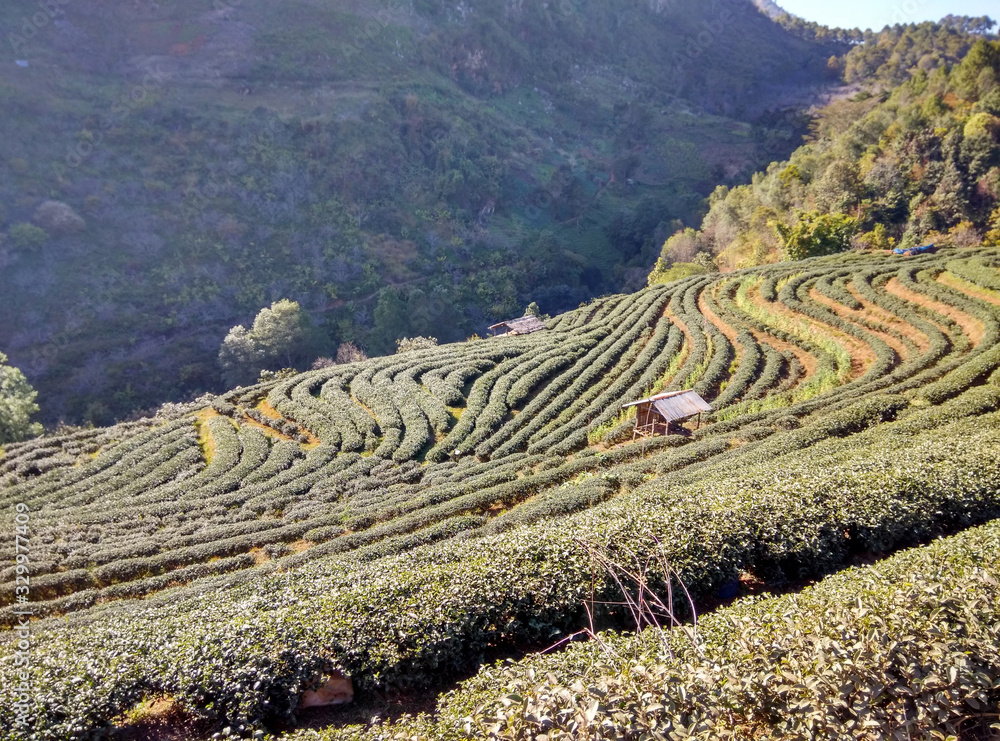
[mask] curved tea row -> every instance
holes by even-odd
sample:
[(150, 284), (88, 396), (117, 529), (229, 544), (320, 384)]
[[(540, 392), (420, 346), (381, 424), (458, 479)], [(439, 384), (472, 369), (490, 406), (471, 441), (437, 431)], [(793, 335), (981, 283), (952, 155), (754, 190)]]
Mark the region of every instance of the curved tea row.
[[(31, 512), (31, 602), (45, 632), (45, 656), (111, 643), (117, 653), (83, 670), (93, 691), (68, 700), (67, 668), (44, 664), (45, 681), (55, 689), (37, 702), (35, 727), (56, 737), (106, 721), (110, 705), (123, 712), (155, 686), (217, 717), (254, 727), (264, 718), (294, 711), (296, 693), (322, 671), (344, 668), (364, 684), (432, 682), (436, 672), (466, 671), (486, 646), (544, 639), (576, 622), (580, 615), (579, 566), (586, 559), (558, 529), (571, 526), (589, 535), (616, 532), (623, 545), (644, 528), (667, 528), (686, 544), (678, 553), (694, 589), (708, 595), (728, 573), (705, 550), (713, 533), (700, 545), (683, 536), (705, 511), (685, 508), (679, 487), (823, 444), (825, 440), (853, 439), (869, 428), (929, 430), (997, 408), (1000, 357), (1000, 252), (984, 248), (902, 260), (880, 255), (855, 255), (693, 278), (626, 296), (608, 297), (549, 321), (547, 331), (436, 347), (323, 370), (231, 392), (206, 409), (166, 412), (158, 418), (102, 431), (83, 431), (8, 447), (0, 459), (0, 510), (23, 502)], [(659, 438), (634, 440), (625, 404), (660, 390), (696, 389), (716, 407), (707, 425)], [(507, 564), (491, 576), (476, 565), (486, 537), (497, 554), (535, 553), (532, 567)], [(266, 666), (266, 643), (284, 645), (296, 663), (271, 668), (253, 689), (237, 666)], [(215, 677), (188, 672), (185, 654), (169, 656), (168, 647), (184, 644), (192, 651), (220, 651)], [(0, 578), (1, 615), (8, 626), (16, 621), (15, 568), (7, 567)], [(241, 622), (238, 611), (262, 621), (245, 638), (210, 639), (210, 630)], [(444, 582), (457, 584), (462, 598), (440, 613), (423, 611)], [(296, 596), (263, 620), (267, 593), (277, 589)], [(752, 530), (740, 559), (757, 558), (763, 533)], [(665, 490), (656, 507), (637, 498), (651, 481)], [(151, 658), (137, 661), (143, 631), (156, 631)], [(891, 518), (872, 524), (874, 541), (901, 526)], [(814, 571), (837, 567), (843, 553), (829, 561), (802, 555)], [(972, 522), (990, 510), (969, 505), (956, 516)], [(841, 514), (826, 510), (810, 527), (825, 528)], [(128, 627), (111, 636), (101, 624), (111, 616)], [(623, 530), (594, 525), (605, 517), (631, 523)], [(0, 544), (3, 561), (13, 563), (12, 543)], [(943, 526), (930, 510), (924, 531)], [(205, 593), (231, 610), (203, 605)], [(529, 530), (541, 545), (525, 549)], [(156, 612), (162, 590), (168, 614)], [(387, 593), (359, 586), (370, 579)], [(747, 522), (769, 521), (763, 511)]]

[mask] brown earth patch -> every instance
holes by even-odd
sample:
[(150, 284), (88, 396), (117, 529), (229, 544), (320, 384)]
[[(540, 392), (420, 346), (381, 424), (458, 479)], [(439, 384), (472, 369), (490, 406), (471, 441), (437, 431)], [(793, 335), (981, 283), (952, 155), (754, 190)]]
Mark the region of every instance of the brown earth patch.
[[(663, 316), (668, 319), (679, 328), (682, 333), (684, 339), (679, 354), (678, 368), (684, 363), (690, 353), (693, 346), (693, 340), (689, 329), (685, 322), (675, 315), (668, 306), (663, 312)], [(673, 378), (664, 380), (664, 385), (669, 384)]]
[(733, 349), (736, 367), (743, 361), (743, 347), (737, 340), (738, 332), (709, 307), (705, 298), (705, 293), (707, 289), (703, 289), (698, 298), (697, 306), (702, 315), (724, 335)]
[(292, 441), (292, 438), (245, 415), (240, 418), (240, 424), (255, 428), (259, 430), (269, 437), (283, 441)]
[[(805, 381), (814, 376), (818, 366), (818, 360), (803, 348), (793, 343), (775, 338), (768, 334), (754, 332), (755, 337), (761, 334), (758, 340), (767, 342), (776, 350), (780, 352), (788, 351), (795, 355), (803, 367), (804, 373), (801, 381)], [(769, 312), (779, 314), (791, 319), (799, 319), (803, 317), (783, 307), (787, 313), (775, 310), (780, 305), (763, 300), (759, 290), (759, 286), (752, 286), (747, 292), (747, 299), (755, 305)]]
[(865, 299), (852, 284), (848, 284), (846, 289), (864, 306), (862, 313), (872, 319), (879, 322), (913, 342), (919, 352), (924, 354), (930, 347), (930, 340), (926, 335), (901, 318), (881, 307)]
[(121, 741), (191, 741), (208, 738), (211, 730), (210, 724), (199, 720), (185, 711), (175, 699), (168, 697), (160, 697), (144, 701), (126, 715), (116, 720), (115, 738)]
[(812, 332), (825, 335), (842, 346), (849, 356), (851, 365), (848, 379), (859, 378), (877, 358), (870, 346), (834, 327), (804, 314), (797, 313), (789, 307), (780, 302), (766, 302), (757, 290), (753, 290), (752, 295), (748, 290), (748, 295), (755, 304), (768, 311), (793, 321), (805, 322)]
[(213, 409), (209, 408), (197, 414), (196, 419), (195, 426), (198, 431), (198, 443), (202, 450), (206, 463), (211, 463), (214, 458), (216, 451), (216, 442), (207, 423), (209, 419), (221, 416), (218, 412)]
[(895, 351), (898, 357), (905, 360), (909, 354), (906, 345), (901, 340), (885, 331), (884, 327), (868, 318), (864, 310), (854, 310), (820, 293), (814, 286), (810, 291), (810, 298), (828, 309), (842, 319), (879, 338)]
[(795, 356), (803, 368), (803, 374), (799, 381), (803, 382), (809, 380), (817, 371), (818, 363), (815, 357), (799, 346), (752, 328), (751, 333), (759, 344), (767, 344), (780, 354), (790, 353)]
[[(950, 318), (959, 326), (975, 347), (982, 339), (985, 327), (981, 321), (956, 308), (935, 300), (923, 294), (914, 291), (904, 286), (894, 277), (886, 285), (886, 289), (895, 296), (909, 302), (920, 306), (940, 315)], [(947, 334), (946, 326), (941, 325), (941, 330)]]
[[(310, 449), (320, 445), (322, 441), (314, 434), (309, 430), (293, 420), (287, 419), (265, 399), (256, 405), (256, 409), (260, 411), (265, 417), (278, 421), (286, 421), (294, 424), (298, 427), (300, 434), (305, 435), (308, 439), (308, 443), (304, 444), (305, 449)], [(249, 418), (245, 417), (242, 421), (254, 427), (261, 429), (267, 434), (272, 437), (283, 440), (292, 440), (292, 438), (257, 422)]]
[(283, 415), (279, 412), (265, 399), (264, 399), (255, 406), (265, 416), (271, 419), (280, 420), (284, 419)]
[(952, 273), (945, 271), (938, 276), (937, 281), (944, 285), (968, 296), (996, 305), (1000, 305), (1000, 296), (995, 292), (982, 288), (960, 278)]

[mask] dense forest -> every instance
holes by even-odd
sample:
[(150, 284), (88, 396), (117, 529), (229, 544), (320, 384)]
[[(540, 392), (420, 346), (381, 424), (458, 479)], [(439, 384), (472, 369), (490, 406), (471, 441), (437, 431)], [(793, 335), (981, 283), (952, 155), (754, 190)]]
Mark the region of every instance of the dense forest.
[(880, 55), (859, 47), (846, 56), (848, 70), (864, 63), (878, 79), (893, 79), (898, 68), (918, 59), (905, 82), (893, 88), (867, 89), (823, 108), (813, 121), (811, 138), (786, 161), (773, 163), (747, 185), (716, 188), (700, 230), (684, 229), (667, 240), (651, 280), (658, 281), (696, 268), (688, 265), (701, 253), (704, 270), (717, 266), (729, 269), (854, 249), (884, 249), (922, 244), (968, 246), (1000, 241), (1000, 43), (984, 39), (977, 40), (956, 64), (922, 64), (941, 39), (950, 43), (954, 29), (923, 25), (904, 33), (886, 33), (885, 50), (904, 45), (914, 51), (907, 57), (894, 53), (883, 63)]

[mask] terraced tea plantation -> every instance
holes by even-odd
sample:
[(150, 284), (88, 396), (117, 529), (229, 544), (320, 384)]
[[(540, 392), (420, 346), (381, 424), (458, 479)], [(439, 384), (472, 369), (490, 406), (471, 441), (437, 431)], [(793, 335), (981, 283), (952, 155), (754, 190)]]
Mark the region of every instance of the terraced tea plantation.
[[(475, 677), (442, 700), (439, 714), (323, 731), (323, 738), (562, 738), (928, 738), (968, 732), (972, 717), (995, 717), (1000, 690), (998, 529), (993, 524), (884, 561), (879, 558), (987, 523), (1000, 512), (1000, 249), (982, 248), (911, 258), (856, 254), (691, 279), (598, 301), (549, 321), (547, 330), (526, 336), (480, 339), (341, 366), (231, 392), (203, 408), (167, 408), (156, 419), (10, 445), (0, 458), (0, 509), (4, 513), (0, 722), (5, 739), (80, 739), (112, 734), (142, 705), (161, 697), (222, 735), (252, 737), (294, 729), (303, 694), (340, 672), (352, 678), (359, 704), (390, 691), (434, 694), (460, 678)], [(621, 406), (662, 390), (695, 389), (716, 409), (705, 424), (662, 437), (633, 439), (633, 421)], [(668, 631), (670, 615), (653, 609), (637, 622), (662, 624), (475, 673), (492, 660), (548, 647), (580, 630), (637, 627), (622, 595), (672, 594), (686, 627)], [(16, 628), (27, 609), (34, 613), (26, 669)], [(20, 523), (31, 555), (17, 564), (13, 532)], [(763, 589), (792, 591), (788, 597), (731, 599)], [(691, 603), (713, 615), (690, 623)], [(806, 586), (856, 563), (875, 563)]]

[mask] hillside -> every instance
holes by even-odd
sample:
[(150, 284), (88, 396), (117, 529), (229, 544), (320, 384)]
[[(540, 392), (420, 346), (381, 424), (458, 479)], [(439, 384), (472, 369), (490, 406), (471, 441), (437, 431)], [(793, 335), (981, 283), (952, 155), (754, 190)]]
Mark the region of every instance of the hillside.
[[(74, 739), (116, 728), (135, 733), (155, 705), (194, 734), (309, 738), (302, 725), (324, 726), (322, 738), (527, 738), (554, 731), (597, 737), (640, 732), (771, 738), (879, 738), (956, 733), (974, 711), (997, 713), (997, 525), (1000, 494), (1000, 249), (977, 247), (912, 258), (856, 253), (690, 278), (596, 301), (550, 320), (545, 331), (526, 336), (475, 340), (339, 366), (227, 393), (201, 405), (164, 408), (158, 418), (9, 445), (0, 458), (0, 509), (20, 513), (30, 548), (30, 598), (17, 600), (14, 566), (3, 570), (0, 618), (11, 627), (26, 603), (33, 612), (26, 705), (17, 706), (16, 631), (0, 633), (0, 725), (6, 738)], [(716, 408), (703, 427), (636, 442), (622, 404), (659, 390), (692, 388)], [(698, 631), (603, 632), (637, 625), (622, 596), (670, 602), (669, 584), (682, 620), (688, 593), (700, 616)], [(301, 710), (300, 697), (339, 671), (353, 678), (357, 707), (338, 715)], [(517, 663), (489, 664), (551, 646), (589, 627), (599, 639)], [(434, 696), (470, 677), (456, 692), (441, 695), (439, 714), (397, 718), (401, 712), (431, 708)], [(670, 615), (654, 608), (638, 615), (638, 624), (672, 626)], [(13, 564), (15, 543), (0, 543), (0, 559)], [(765, 591), (790, 592), (783, 598), (750, 597)]]
[(658, 271), (662, 274), (674, 261), (689, 261), (698, 251), (710, 254), (721, 267), (732, 268), (859, 248), (913, 247), (927, 243), (962, 246), (1000, 242), (1000, 40), (979, 39), (953, 63), (934, 68), (933, 58), (947, 57), (963, 46), (962, 35), (947, 26), (924, 25), (883, 34), (878, 44), (857, 47), (846, 56), (848, 75), (891, 79), (903, 73), (907, 82), (875, 92), (865, 91), (826, 106), (814, 120), (812, 139), (783, 162), (774, 162), (749, 184), (715, 190), (700, 230), (689, 229), (674, 235), (664, 246)]
[(825, 83), (831, 45), (795, 36), (761, 15), (748, 0), (713, 6), (691, 0), (548, 3), (349, 0), (107, 2), (73, 0), (52, 19), (16, 2), (0, 7), (0, 31), (6, 42), (0, 81), (0, 347), (40, 392), (44, 421), (105, 424), (161, 403), (221, 389), (216, 354), (227, 331), (279, 298), (296, 300), (312, 314), (332, 354), (339, 342), (354, 341), (377, 353), (392, 351), (396, 337), (433, 333), (445, 342), (462, 339), (536, 301), (549, 314), (567, 310), (596, 295), (639, 287), (674, 219), (691, 223), (716, 183), (739, 183), (796, 145), (800, 121), (761, 115), (789, 100), (806, 104)]

